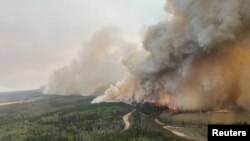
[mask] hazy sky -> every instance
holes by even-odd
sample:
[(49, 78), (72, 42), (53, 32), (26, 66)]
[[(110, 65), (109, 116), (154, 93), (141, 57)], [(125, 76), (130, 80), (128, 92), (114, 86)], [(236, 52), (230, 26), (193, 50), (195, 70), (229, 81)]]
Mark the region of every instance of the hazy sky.
[(56, 69), (68, 63), (77, 56), (77, 52), (82, 46), (84, 41), (88, 39), (98, 28), (108, 25), (113, 25), (123, 29), (125, 35), (136, 36), (142, 27), (155, 23), (164, 16), (163, 8), (164, 0), (1, 0), (0, 3), (0, 91), (20, 90), (38, 88), (46, 83), (51, 73)]

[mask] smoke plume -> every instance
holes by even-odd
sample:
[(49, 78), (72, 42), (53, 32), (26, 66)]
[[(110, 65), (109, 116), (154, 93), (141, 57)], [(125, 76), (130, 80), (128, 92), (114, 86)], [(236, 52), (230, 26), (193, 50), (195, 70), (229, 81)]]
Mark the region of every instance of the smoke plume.
[(126, 73), (126, 70), (122, 66), (120, 62), (122, 55), (129, 51), (134, 45), (124, 40), (120, 33), (119, 29), (112, 27), (105, 27), (100, 30), (94, 34), (90, 40), (84, 44), (84, 46), (80, 52), (78, 58), (68, 65), (54, 72), (50, 78), (50, 79), (44, 93), (47, 94), (57, 94), (62, 95), (77, 94), (88, 95), (99, 94), (102, 89), (108, 88), (108, 85), (117, 81), (123, 77)]
[(165, 8), (166, 14), (166, 19), (153, 26), (149, 27), (146, 35), (143, 41), (143, 47), (147, 53), (135, 52), (124, 57), (122, 61), (129, 71), (129, 75), (115, 85), (111, 85), (109, 89), (106, 90), (104, 95), (98, 97), (92, 102), (95, 103), (105, 101), (111, 102), (116, 101), (120, 101), (129, 103), (150, 101), (159, 103), (165, 105), (173, 104), (184, 110), (230, 108), (231, 109), (240, 108), (249, 109), (250, 103), (250, 70), (250, 46), (250, 36), (249, 32), (250, 20), (250, 0), (166, 0)]

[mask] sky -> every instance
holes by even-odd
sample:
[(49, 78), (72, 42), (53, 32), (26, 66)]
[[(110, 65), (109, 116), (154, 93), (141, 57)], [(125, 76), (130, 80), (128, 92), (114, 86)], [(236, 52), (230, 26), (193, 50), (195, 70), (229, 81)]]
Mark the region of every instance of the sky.
[(165, 0), (82, 0), (1, 0), (0, 3), (0, 91), (12, 91), (30, 89), (35, 89), (46, 84), (52, 72), (68, 63), (77, 56), (78, 51), (83, 47), (83, 43), (97, 30), (104, 26), (114, 26), (119, 27), (123, 31), (124, 35), (136, 38), (144, 27), (156, 23), (164, 17), (163, 5)]

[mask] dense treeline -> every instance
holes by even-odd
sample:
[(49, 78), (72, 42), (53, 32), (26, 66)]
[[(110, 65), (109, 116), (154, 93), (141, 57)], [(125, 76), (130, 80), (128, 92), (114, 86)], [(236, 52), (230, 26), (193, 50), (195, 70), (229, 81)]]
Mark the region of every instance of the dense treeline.
[(128, 130), (123, 131), (124, 125), (122, 118), (122, 116), (131, 111), (132, 106), (120, 103), (107, 103), (95, 104), (93, 105), (88, 102), (92, 99), (89, 99), (78, 97), (70, 97), (66, 98), (58, 97), (49, 97), (33, 103), (16, 105), (17, 107), (12, 106), (8, 107), (0, 108), (0, 132), (0, 140), (3, 141), (161, 141), (174, 140), (163, 135), (163, 134), (140, 128), (140, 126), (134, 126)]

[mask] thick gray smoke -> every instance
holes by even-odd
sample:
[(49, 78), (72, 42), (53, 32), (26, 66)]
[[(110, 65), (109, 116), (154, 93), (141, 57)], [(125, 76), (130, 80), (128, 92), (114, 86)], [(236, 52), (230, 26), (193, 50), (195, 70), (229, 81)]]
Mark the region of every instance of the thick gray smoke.
[(250, 74), (246, 72), (250, 72), (250, 59), (249, 55), (250, 51), (249, 47), (250, 41), (249, 31), (250, 27), (250, 0), (166, 0), (165, 10), (167, 15), (165, 20), (160, 22), (156, 25), (149, 27), (146, 35), (143, 41), (143, 47), (149, 54), (145, 57), (137, 57), (137, 59), (133, 59), (136, 53), (123, 59), (123, 64), (128, 68), (130, 75), (119, 82), (115, 86), (111, 85), (102, 96), (96, 98), (93, 103), (105, 101), (114, 102), (112, 101), (134, 102), (153, 101), (166, 105), (173, 104), (182, 109), (205, 109), (210, 108), (215, 109), (224, 108), (228, 108), (232, 109), (241, 107), (249, 110), (250, 96), (249, 94)]
[(90, 40), (84, 44), (84, 46), (80, 52), (78, 58), (69, 65), (62, 68), (54, 72), (50, 78), (50, 79), (44, 93), (47, 94), (57, 94), (61, 95), (78, 94), (86, 95), (97, 94), (101, 91), (103, 92), (108, 86), (108, 85), (117, 81), (123, 77), (126, 73), (126, 69), (122, 67), (120, 60), (123, 54), (131, 49), (134, 45), (130, 43), (125, 41), (122, 37), (119, 30), (113, 27), (105, 27), (94, 34)]

